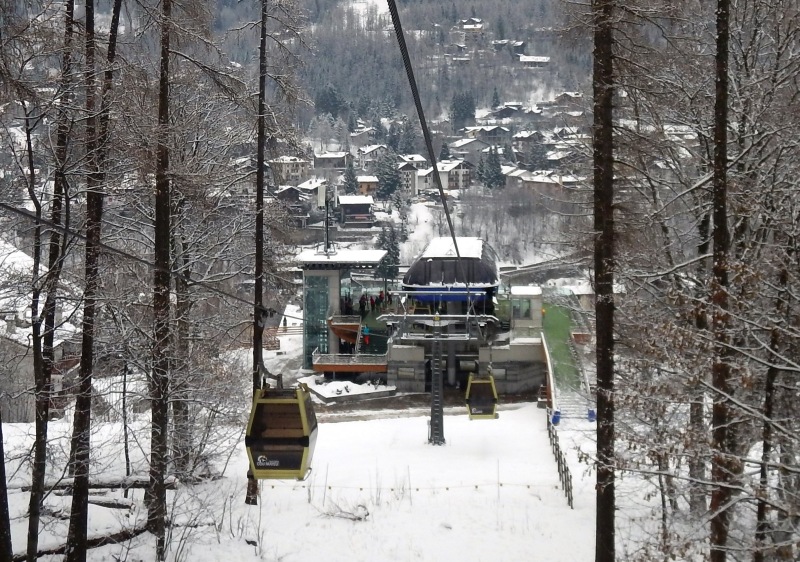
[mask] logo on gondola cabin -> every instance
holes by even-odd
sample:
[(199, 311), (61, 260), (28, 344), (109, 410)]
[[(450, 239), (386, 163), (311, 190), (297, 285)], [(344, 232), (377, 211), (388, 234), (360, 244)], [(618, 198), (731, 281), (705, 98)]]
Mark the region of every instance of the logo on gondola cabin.
[(270, 460), (266, 455), (259, 455), (256, 459), (256, 466), (261, 468), (266, 467), (276, 467), (280, 464), (279, 460), (274, 459)]

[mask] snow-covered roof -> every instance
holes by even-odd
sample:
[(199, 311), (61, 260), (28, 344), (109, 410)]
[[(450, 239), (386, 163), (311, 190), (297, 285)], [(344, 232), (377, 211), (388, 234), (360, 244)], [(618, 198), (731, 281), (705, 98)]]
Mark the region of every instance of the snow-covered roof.
[[(462, 159), (458, 159), (456, 160), (444, 160), (437, 162), (437, 168), (439, 172), (449, 172), (466, 162)], [(432, 167), (425, 170), (421, 170), (418, 175), (423, 176), (427, 176), (431, 174), (433, 170)]]
[(338, 151), (336, 152), (327, 152), (316, 154), (315, 155), (316, 158), (327, 158), (336, 159), (343, 158), (349, 154), (348, 152), (344, 151)]
[(318, 178), (314, 177), (298, 185), (298, 189), (305, 190), (315, 190), (327, 183), (327, 180), (323, 178)]
[(299, 263), (304, 264), (328, 264), (335, 265), (342, 264), (377, 265), (383, 258), (387, 252), (379, 249), (371, 250), (340, 249), (327, 253), (313, 249), (309, 249), (301, 252), (296, 258)]
[(549, 63), (550, 61), (550, 56), (543, 56), (523, 55), (519, 55), (520, 62), (528, 62)]
[(529, 286), (512, 286), (510, 292), (512, 296), (539, 296), (543, 293), (541, 287), (528, 285)]
[(449, 149), (457, 149), (462, 148), (473, 143), (479, 143), (488, 146), (488, 143), (476, 138), (466, 138), (460, 139), (455, 141), (449, 145)]
[(369, 195), (339, 195), (338, 200), (340, 205), (359, 205), (368, 204), (372, 205), (374, 202), (373, 197)]
[(282, 155), (268, 161), (271, 163), (309, 163), (309, 161), (295, 156)]
[(357, 181), (360, 183), (376, 183), (379, 181), (377, 176), (371, 175), (359, 175), (361, 176), (357, 176)]
[(417, 163), (423, 163), (427, 162), (427, 159), (421, 155), (417, 154), (408, 154), (406, 155), (400, 155), (399, 158), (404, 161), (408, 162)]
[(358, 148), (358, 152), (362, 154), (369, 154), (379, 149), (386, 149), (388, 146), (381, 144), (375, 145), (369, 145)]
[[(434, 238), (430, 241), (419, 258), (456, 257), (456, 253), (452, 238), (447, 237)], [(456, 237), (459, 253), (462, 258), (472, 258), (481, 259), (483, 251), (484, 240), (476, 237)]]

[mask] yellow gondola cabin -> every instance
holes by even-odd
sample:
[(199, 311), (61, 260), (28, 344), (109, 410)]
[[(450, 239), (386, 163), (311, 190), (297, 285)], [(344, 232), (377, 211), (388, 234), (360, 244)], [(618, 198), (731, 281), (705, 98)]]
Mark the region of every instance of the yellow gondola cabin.
[(496, 419), (498, 416), (496, 409), (498, 397), (493, 377), (491, 375), (484, 377), (479, 377), (472, 373), (469, 376), (466, 393), (466, 403), (470, 419)]
[(255, 479), (304, 479), (309, 472), (317, 435), (317, 422), (310, 393), (304, 384), (297, 388), (289, 390), (263, 389), (258, 392), (253, 401), (245, 438), (250, 468)]

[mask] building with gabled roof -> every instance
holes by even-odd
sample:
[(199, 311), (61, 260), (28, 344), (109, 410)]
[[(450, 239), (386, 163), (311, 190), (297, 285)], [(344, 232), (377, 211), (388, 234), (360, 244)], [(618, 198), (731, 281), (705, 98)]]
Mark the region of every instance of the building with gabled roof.
[(357, 151), (358, 166), (364, 170), (371, 170), (375, 162), (383, 156), (388, 153), (388, 146), (381, 144), (369, 145), (358, 148)]
[(283, 155), (268, 161), (271, 166), (277, 182), (280, 184), (296, 184), (304, 181), (309, 177), (311, 169), (311, 161), (294, 156)]

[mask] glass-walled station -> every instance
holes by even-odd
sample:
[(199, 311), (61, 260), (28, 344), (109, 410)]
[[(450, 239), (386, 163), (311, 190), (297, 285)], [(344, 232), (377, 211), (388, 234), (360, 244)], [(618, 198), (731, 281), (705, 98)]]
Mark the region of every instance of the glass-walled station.
[(299, 264), (303, 271), (303, 366), (306, 370), (312, 368), (314, 354), (339, 354), (339, 339), (334, 333), (329, 321), (332, 317), (343, 315), (349, 311), (341, 309), (344, 302), (346, 307), (348, 302), (346, 297), (351, 285), (350, 275), (353, 270), (375, 269), (386, 253), (384, 250), (349, 250), (329, 249), (327, 252), (323, 250), (306, 250), (298, 256)]

